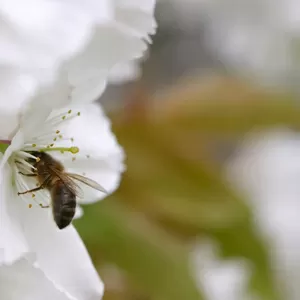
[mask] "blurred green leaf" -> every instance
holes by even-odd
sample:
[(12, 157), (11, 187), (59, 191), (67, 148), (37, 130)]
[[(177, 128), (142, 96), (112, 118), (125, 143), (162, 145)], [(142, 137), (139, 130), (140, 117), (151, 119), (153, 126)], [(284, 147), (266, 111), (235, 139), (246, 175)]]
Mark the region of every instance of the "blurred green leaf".
[[(77, 228), (84, 238), (87, 246), (97, 252), (107, 260), (114, 263), (127, 272), (130, 277), (141, 287), (151, 295), (151, 299), (160, 300), (180, 300), (184, 299), (195, 300), (203, 299), (199, 293), (189, 268), (189, 256), (188, 251), (166, 233), (150, 222), (146, 220), (141, 213), (130, 211), (124, 206), (111, 199), (106, 199), (96, 206), (95, 205), (85, 207), (85, 218), (89, 218), (89, 223), (85, 223), (80, 220), (77, 221)], [(101, 225), (96, 227), (92, 225), (97, 223), (101, 219)], [(97, 240), (97, 245), (92, 242)]]
[[(251, 291), (256, 293), (266, 300), (280, 299), (276, 286), (272, 269), (267, 250), (262, 239), (255, 231), (251, 213), (245, 203), (239, 199), (224, 181), (220, 169), (212, 163), (210, 159), (204, 160), (199, 154), (200, 159), (188, 159), (176, 146), (172, 141), (174, 133), (170, 135), (169, 124), (162, 121), (151, 126), (146, 123), (140, 122), (120, 125), (116, 131), (127, 152), (130, 169), (124, 178), (122, 186), (117, 193), (119, 200), (136, 208), (138, 207), (159, 224), (164, 226), (174, 234), (178, 233), (185, 234), (191, 239), (203, 234), (212, 238), (219, 244), (224, 257), (238, 257), (248, 259), (253, 266), (253, 275), (249, 286)], [(194, 146), (192, 140), (187, 148)]]

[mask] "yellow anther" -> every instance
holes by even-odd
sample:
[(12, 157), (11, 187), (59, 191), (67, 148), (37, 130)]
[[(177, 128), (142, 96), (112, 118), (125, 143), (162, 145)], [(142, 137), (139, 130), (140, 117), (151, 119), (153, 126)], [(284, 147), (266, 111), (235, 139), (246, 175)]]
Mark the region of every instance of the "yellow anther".
[(82, 114), (79, 112), (78, 111), (77, 116), (80, 116)]
[(33, 194), (32, 192), (32, 198), (36, 197), (35, 196), (34, 192)]
[(53, 140), (54, 142), (57, 141), (57, 140), (56, 136)]
[(50, 147), (53, 147), (54, 146), (53, 142), (51, 145), (50, 143)]
[(28, 207), (31, 208), (32, 208), (32, 204), (29, 204)]
[(69, 109), (68, 114), (71, 114), (72, 110), (70, 110)]
[(38, 156), (36, 159), (36, 162), (39, 162), (41, 160)]
[(32, 144), (32, 147), (36, 147), (37, 145), (36, 144)]
[(79, 152), (79, 148), (77, 147), (70, 147), (70, 152), (74, 154), (75, 154)]
[(66, 118), (66, 116), (62, 116), (62, 120), (65, 120)]
[(61, 132), (58, 130), (56, 130), (56, 134), (59, 134)]
[(61, 135), (59, 135), (59, 138), (62, 139), (64, 137)]

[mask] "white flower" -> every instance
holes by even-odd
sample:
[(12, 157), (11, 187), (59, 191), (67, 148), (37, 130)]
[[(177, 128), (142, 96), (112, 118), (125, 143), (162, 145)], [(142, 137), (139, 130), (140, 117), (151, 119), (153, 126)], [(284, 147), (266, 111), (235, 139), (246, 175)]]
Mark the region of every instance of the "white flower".
[(68, 61), (61, 69), (61, 77), (65, 79), (66, 73), (69, 82), (73, 88), (71, 97), (74, 102), (92, 101), (98, 98), (105, 88), (108, 77), (111, 75), (112, 69), (142, 57), (147, 48), (147, 44), (150, 40), (149, 35), (155, 34), (156, 24), (153, 14), (154, 12), (155, 0), (142, 1), (124, 0), (114, 1), (113, 11), (114, 13), (114, 19), (110, 22), (99, 24), (96, 29), (92, 38), (83, 51)]
[(45, 299), (46, 300), (71, 300), (72, 298), (64, 292), (59, 290), (55, 285), (39, 268), (34, 266), (30, 260), (26, 258), (24, 258), (17, 261), (11, 266), (0, 266), (0, 293), (2, 299), (19, 300), (21, 299), (26, 300)]
[[(74, 103), (90, 102), (99, 98), (105, 88), (107, 79), (112, 77), (113, 68), (129, 63), (133, 60), (141, 57), (146, 49), (150, 34), (154, 34), (156, 26), (153, 14), (155, 1), (149, 0), (140, 2), (136, 1), (102, 1), (90, 0), (83, 3), (79, 1), (64, 2), (32, 0), (24, 6), (23, 2), (17, 0), (7, 1), (7, 5), (0, 8), (0, 23), (3, 15), (8, 14), (10, 18), (5, 18), (3, 35), (0, 31), (0, 45), (3, 44), (3, 50), (0, 48), (0, 110), (2, 115), (0, 123), (1, 128), (8, 128), (0, 133), (0, 138), (10, 133), (12, 128), (18, 126), (19, 114), (35, 95), (38, 91), (39, 95), (35, 98), (45, 106), (59, 108), (71, 100), (64, 96), (64, 101), (53, 95), (49, 96), (53, 86), (60, 86), (64, 89), (69, 86), (72, 90), (71, 97)], [(127, 72), (127, 76), (117, 75), (123, 80), (132, 78), (132, 73)], [(29, 11), (21, 9), (30, 7)], [(41, 86), (42, 82), (49, 85)], [(20, 6), (15, 4), (20, 2)]]
[(240, 73), (253, 78), (265, 84), (270, 84), (274, 85), (278, 83), (289, 85), (294, 85), (298, 83), (300, 66), (299, 53), (300, 23), (300, 7), (298, 1), (290, 0), (278, 0), (274, 1), (266, 0), (262, 1), (244, 0), (232, 0), (224, 1), (214, 0), (210, 1), (204, 0), (201, 7), (199, 7), (200, 17), (205, 23), (208, 28), (207, 36), (209, 44), (221, 60)]
[(217, 249), (213, 243), (206, 241), (208, 242), (203, 242), (195, 246), (192, 255), (192, 262), (196, 278), (200, 291), (203, 291), (207, 300), (221, 300), (225, 299), (236, 300), (254, 299), (247, 294), (247, 283), (249, 279), (249, 265), (248, 267), (244, 261), (230, 259), (232, 260), (221, 261), (217, 256)]
[[(98, 1), (94, 0), (86, 1), (83, 3), (79, 1), (69, 1), (33, 0), (26, 1), (14, 0), (5, 0), (1, 2), (0, 13), (0, 93), (0, 109), (2, 113), (12, 114), (17, 110), (32, 96), (39, 85), (51, 82), (56, 78), (57, 70), (62, 62), (81, 50), (91, 37), (96, 21), (97, 24), (107, 22), (112, 19), (112, 8), (109, 0)], [(95, 11), (98, 11), (97, 16), (95, 16)], [(94, 12), (91, 7), (93, 4)]]
[[(64, 165), (67, 171), (86, 176), (94, 180), (103, 186), (108, 193), (114, 192), (120, 180), (120, 174), (123, 170), (123, 152), (110, 131), (110, 124), (97, 104), (68, 107), (51, 113), (47, 120), (43, 120), (38, 112), (24, 117), (19, 128), (1, 160), (0, 233), (0, 248), (3, 252), (0, 256), (0, 266), (11, 265), (29, 253), (33, 253), (37, 256), (35, 266), (42, 271), (49, 280), (62, 291), (77, 299), (99, 300), (103, 292), (103, 286), (77, 233), (72, 225), (62, 230), (58, 229), (53, 219), (51, 209), (43, 208), (39, 205), (47, 206), (50, 202), (49, 193), (45, 190), (18, 196), (18, 193), (36, 187), (37, 179), (19, 174), (19, 172), (32, 173), (32, 168), (27, 159), (32, 157), (29, 151), (50, 150), (48, 153)], [(105, 194), (89, 187), (82, 186), (85, 198), (78, 199), (78, 203), (89, 203), (103, 198)]]
[(286, 298), (293, 300), (299, 299), (300, 295), (299, 281), (300, 275), (300, 244), (299, 240), (300, 230), (299, 216), (300, 206), (300, 187), (299, 183), (300, 173), (300, 161), (299, 157), (300, 145), (300, 137), (298, 133), (283, 129), (280, 129), (269, 132), (256, 134), (246, 139), (239, 149), (237, 155), (230, 163), (228, 167), (228, 172), (230, 177), (233, 182), (246, 196), (255, 213), (257, 227), (261, 231), (269, 245), (270, 254), (272, 259), (272, 265), (277, 274), (281, 286), (283, 290), (285, 285)]

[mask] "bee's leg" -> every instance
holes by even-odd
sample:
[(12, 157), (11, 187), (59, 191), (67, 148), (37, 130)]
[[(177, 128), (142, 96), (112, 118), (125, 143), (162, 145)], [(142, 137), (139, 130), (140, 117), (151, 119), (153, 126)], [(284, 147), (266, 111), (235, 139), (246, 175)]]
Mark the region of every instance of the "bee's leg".
[(18, 192), (18, 195), (21, 195), (29, 193), (38, 191), (42, 189), (44, 189), (44, 184), (40, 185), (40, 186), (23, 192)]
[(35, 188), (22, 192), (18, 192), (18, 195), (21, 195), (29, 193), (38, 191), (42, 189), (44, 189), (48, 182), (50, 178), (48, 178), (50, 177), (46, 178), (44, 182), (39, 186)]
[(21, 174), (25, 176), (31, 177), (35, 177), (38, 175), (36, 174), (27, 174), (20, 172), (17, 173)]
[(47, 205), (40, 204), (38, 205), (42, 208), (49, 208), (51, 206)]

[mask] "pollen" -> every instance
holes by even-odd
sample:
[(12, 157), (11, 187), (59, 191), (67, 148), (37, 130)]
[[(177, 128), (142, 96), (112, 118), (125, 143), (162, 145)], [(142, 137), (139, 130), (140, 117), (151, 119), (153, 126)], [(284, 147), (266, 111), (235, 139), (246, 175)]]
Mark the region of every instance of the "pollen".
[(36, 162), (39, 162), (41, 160), (38, 156), (36, 159)]
[(50, 147), (53, 147), (54, 146), (53, 142), (51, 145), (50, 143)]
[(32, 194), (32, 198), (35, 198), (35, 194), (33, 192)]
[(66, 118), (66, 116), (62, 116), (62, 120), (65, 120)]
[(77, 116), (80, 116), (82, 114), (79, 112), (78, 111)]
[(28, 208), (32, 208), (32, 204), (30, 204), (29, 203)]
[(57, 141), (57, 140), (56, 136), (53, 140), (54, 142)]
[(36, 147), (37, 145), (36, 144), (32, 144), (32, 147)]
[(59, 134), (61, 132), (58, 130), (56, 130), (56, 134)]
[(70, 109), (68, 112), (68, 114), (71, 114), (72, 110)]

